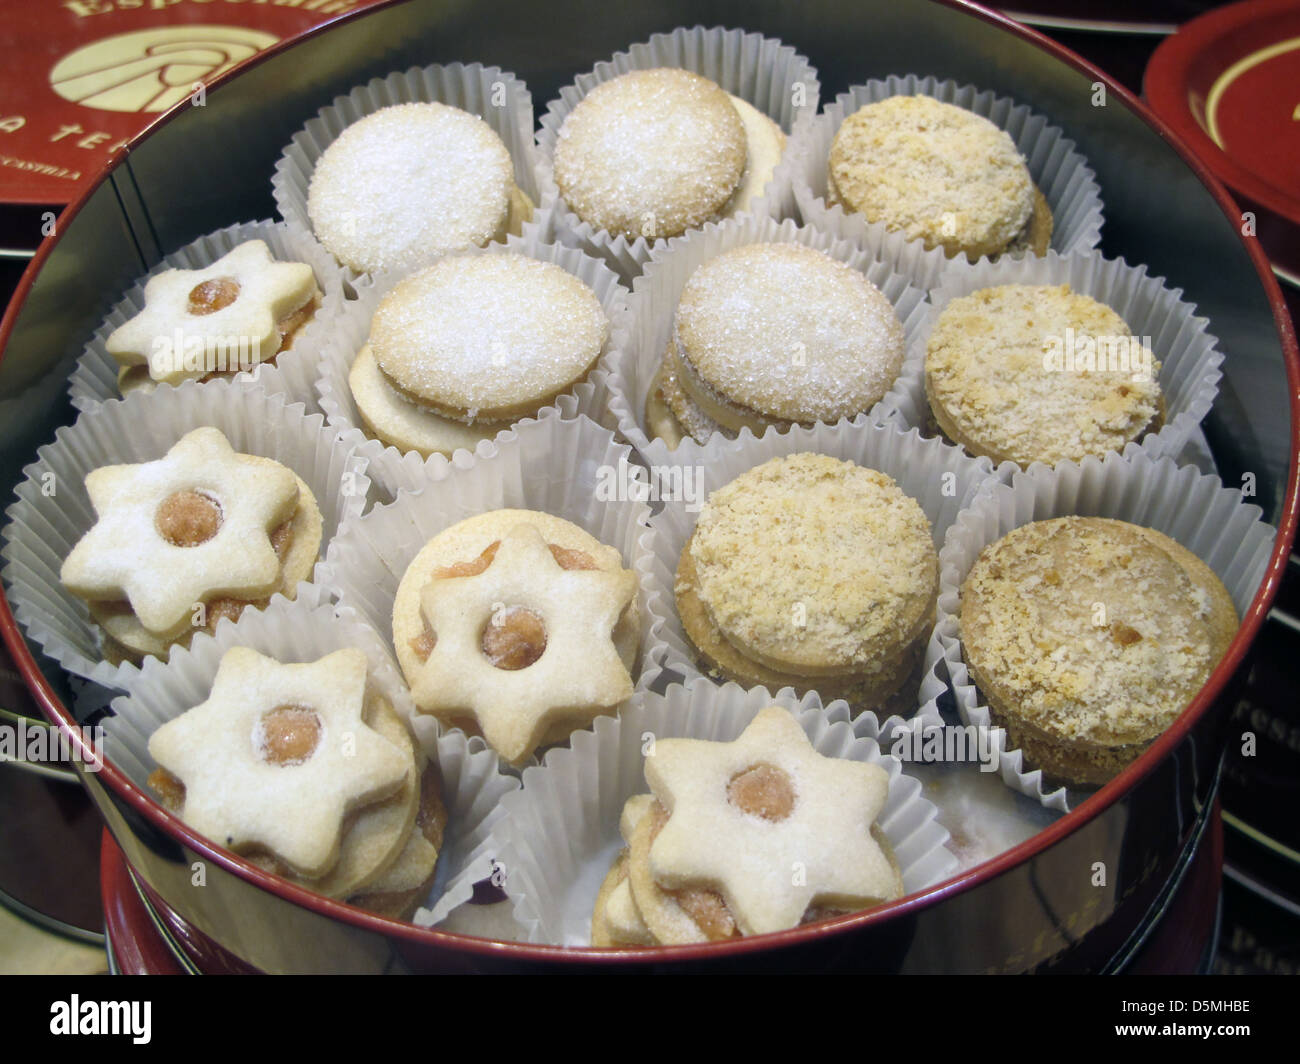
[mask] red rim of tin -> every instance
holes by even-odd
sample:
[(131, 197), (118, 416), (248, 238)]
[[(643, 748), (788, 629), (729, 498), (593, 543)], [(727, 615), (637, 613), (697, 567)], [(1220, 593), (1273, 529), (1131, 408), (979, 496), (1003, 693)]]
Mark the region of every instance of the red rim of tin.
[[(1179, 744), (1241, 665), (1248, 648), (1265, 619), (1281, 581), (1300, 512), (1300, 351), (1280, 290), (1265, 256), (1254, 240), (1243, 240), (1267, 295), (1281, 342), (1290, 389), (1291, 457), (1277, 538), (1263, 578), (1229, 649), (1201, 691), (1173, 725), (1139, 759), (1080, 806), (1024, 842), (945, 881), (878, 908), (787, 931), (718, 943), (633, 949), (604, 949), (497, 941), (423, 927), (378, 916), (319, 895), (260, 870), (199, 835), (149, 797), (112, 763), (103, 763), (96, 775), (117, 797), (157, 829), (248, 882), (316, 913), (393, 940), (508, 961), (563, 962), (621, 965), (730, 958), (787, 946), (803, 945), (886, 922), (920, 910), (998, 876), (1078, 830), (1148, 774)], [(1215, 175), (1176, 134), (1129, 91), (1082, 58), (1033, 29), (965, 0), (932, 0), (989, 23), (1040, 48), (1106, 88), (1174, 148), (1231, 220), (1241, 213)], [(38, 667), (0, 591), (0, 632), (42, 711), (65, 730), (84, 761), (95, 762), (95, 751), (85, 743), (72, 717)], [(42, 245), (25, 273), (0, 324), (0, 353), (7, 344), (20, 308), (54, 244)], [(392, 3), (377, 5), (316, 26), (291, 42), (281, 42), (247, 61), (241, 72), (341, 23), (386, 8)], [(183, 105), (165, 113), (133, 141), (133, 145), (185, 110)], [(75, 217), (99, 183), (81, 192), (60, 221)], [(208, 91), (218, 91), (238, 70), (214, 80)]]

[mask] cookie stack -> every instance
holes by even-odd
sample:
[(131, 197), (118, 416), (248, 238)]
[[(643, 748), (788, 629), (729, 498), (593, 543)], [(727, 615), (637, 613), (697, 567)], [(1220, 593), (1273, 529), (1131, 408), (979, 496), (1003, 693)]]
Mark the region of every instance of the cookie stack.
[(717, 431), (733, 438), (745, 427), (760, 436), (771, 426), (783, 431), (795, 424), (838, 421), (871, 410), (899, 376), (905, 352), (903, 327), (888, 299), (861, 273), (817, 249), (790, 243), (755, 243), (734, 248), (704, 263), (692, 273), (677, 303), (669, 345), (647, 401), (646, 420), (651, 433), (674, 446), (687, 435), (703, 445)]
[(641, 626), (636, 573), (624, 568), (619, 551), (603, 544), (575, 524), (549, 514), (524, 510), (497, 510), (469, 518), (437, 534), (411, 561), (397, 589), (393, 609), (393, 642), (417, 709), (480, 735), (509, 763), (526, 761), (540, 745), (559, 741), (600, 715), (611, 712), (631, 695)]
[(678, 562), (675, 592), (681, 622), (706, 671), (746, 686), (792, 687), (799, 693), (816, 690), (827, 700), (844, 697), (856, 709), (885, 710), (897, 694), (909, 704), (926, 639), (933, 622), (938, 584), (938, 564), (930, 524), (920, 505), (884, 473), (820, 454), (803, 453), (770, 459), (710, 494)]
[(211, 631), (222, 618), (236, 619), (246, 606), (262, 607), (276, 591), (292, 599), (300, 582), (310, 578), (322, 541), (323, 518), (311, 489), (290, 469), (265, 457), (236, 453), (219, 428), (199, 428), (182, 437), (162, 459), (140, 464), (105, 466), (92, 470), (84, 480), (97, 519), (64, 560), (60, 575), (63, 585), (87, 602), (94, 621), (103, 630), (103, 654), (110, 663), (139, 662), (146, 656), (166, 658), (173, 645), (186, 645), (197, 631)]
[(734, 743), (660, 738), (644, 763), (651, 794), (631, 797), (624, 807), (619, 828), (628, 846), (617, 856), (595, 902), (591, 939), (595, 946), (679, 945), (778, 931), (865, 908), (902, 896), (903, 882), (892, 848), (875, 822), (888, 792), (888, 775), (877, 765), (828, 757), (818, 754), (788, 710), (774, 705), (761, 711)]
[(165, 804), (192, 828), (266, 869), (316, 892), (399, 918), (408, 916), (430, 887), (446, 820), (437, 770), (420, 753), (404, 721), (369, 681), (366, 655), (359, 649), (343, 649), (308, 664), (282, 664), (247, 647), (233, 647), (222, 658), (208, 699), (160, 727), (149, 739), (149, 752), (159, 766), (148, 781)]
[(927, 248), (942, 248), (947, 256), (963, 255), (970, 259), (1026, 250), (1042, 256), (1049, 247), (1053, 225), (1051, 211), (1010, 136), (983, 116), (925, 95), (896, 95), (865, 106), (846, 117), (835, 136), (828, 161), (827, 202), (924, 243)]
[(558, 132), (554, 154), (554, 178), (564, 204), (580, 219), (596, 230), (629, 241), (667, 239), (746, 209), (768, 184), (785, 148), (785, 135), (775, 121), (706, 78), (681, 68), (634, 70), (598, 85), (568, 114)]
[(370, 434), (401, 451), (450, 454), (459, 448), (469, 449), (521, 418), (533, 415), (586, 378), (600, 356), (610, 329), (600, 301), (589, 287), (562, 267), (515, 252), (451, 256), (401, 281), (380, 301), (371, 321), (368, 341), (356, 355), (347, 380), (360, 417)]

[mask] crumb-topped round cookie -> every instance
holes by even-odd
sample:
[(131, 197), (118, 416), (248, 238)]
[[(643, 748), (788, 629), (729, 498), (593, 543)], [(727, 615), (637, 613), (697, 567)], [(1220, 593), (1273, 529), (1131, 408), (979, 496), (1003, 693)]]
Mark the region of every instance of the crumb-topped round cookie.
[(773, 459), (749, 471), (710, 495), (682, 555), (676, 587), (678, 610), (688, 633), (710, 665), (733, 677), (772, 676), (773, 671), (796, 689), (830, 691), (864, 705), (878, 704), (896, 692), (912, 672), (916, 648), (932, 621), (937, 591), (937, 559), (929, 523), (919, 504), (883, 473), (820, 454), (804, 453)]
[(679, 299), (674, 324), (681, 386), (706, 416), (734, 432), (747, 425), (760, 434), (768, 424), (831, 422), (866, 411), (882, 398), (897, 377), (904, 358), (904, 331), (888, 299), (861, 273), (818, 250), (795, 244), (763, 243), (736, 247), (699, 266), (691, 275)]
[(946, 436), (973, 455), (1028, 464), (1037, 460), (1050, 464), (1119, 450), (1159, 427), (1163, 419), (1163, 401), (1158, 378), (1160, 367), (1144, 338), (1133, 337), (1125, 321), (1111, 308), (1066, 286), (1015, 284), (982, 289), (949, 302), (938, 316), (927, 345), (925, 369), (926, 394), (936, 423)]
[(406, 103), (383, 108), (347, 127), (319, 158), (309, 184), (307, 209), (316, 237), (341, 262), (359, 272), (418, 267), (434, 255), (481, 245), (504, 236), (509, 226), (512, 202), (518, 198), (511, 157), (500, 137), (485, 121), (469, 112), (440, 103)]
[(998, 724), (1007, 726), (1012, 742), (1051, 777), (1079, 784), (1100, 784), (1113, 777), (1169, 725), (1196, 695), (1230, 642), (1238, 623), (1231, 599), (1216, 575), (1196, 556), (1160, 532), (1111, 518), (1064, 517), (1023, 525), (984, 549), (964, 581), (961, 594), (960, 628), (964, 657)]
[(582, 379), (597, 360), (608, 335), (609, 323), (598, 298), (586, 284), (558, 266), (513, 253), (450, 256), (402, 281), (381, 301), (372, 321), (369, 346), (386, 381), (408, 399), (443, 416), (471, 424), (506, 421), (531, 414)]
[(658, 68), (630, 72), (595, 87), (570, 113), (559, 130), (554, 156), (554, 178), (566, 205), (584, 221), (628, 240), (672, 237), (721, 215), (739, 188), (747, 163), (745, 126), (729, 95), (709, 79), (678, 68)]
[(931, 247), (942, 247), (949, 256), (964, 252), (972, 258), (1001, 253), (1023, 236), (1037, 210), (1041, 215), (1047, 208), (1010, 136), (986, 119), (960, 107), (925, 96), (898, 95), (866, 105), (845, 119), (832, 142), (828, 172), (828, 199)]

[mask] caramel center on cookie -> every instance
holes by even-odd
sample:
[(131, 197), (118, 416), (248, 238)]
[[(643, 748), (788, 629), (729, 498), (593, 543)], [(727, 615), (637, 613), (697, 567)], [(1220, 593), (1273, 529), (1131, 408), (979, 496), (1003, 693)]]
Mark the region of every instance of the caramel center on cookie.
[(216, 535), (222, 524), (222, 508), (216, 500), (201, 492), (190, 490), (183, 490), (171, 494), (159, 505), (155, 518), (156, 530), (167, 542), (178, 547), (194, 547), (206, 542)]
[(318, 714), (310, 707), (294, 704), (283, 704), (275, 707), (259, 718), (254, 727), (254, 746), (260, 758), (267, 763), (280, 766), (293, 766), (305, 763), (314, 753), (320, 741), (322, 726)]
[(770, 821), (777, 822), (787, 819), (794, 811), (796, 797), (793, 782), (789, 774), (779, 767), (765, 762), (759, 762), (738, 773), (730, 780), (727, 790), (728, 801), (744, 813)]
[(232, 304), (240, 296), (241, 284), (233, 277), (220, 277), (204, 281), (194, 286), (188, 294), (187, 309), (190, 314), (196, 316), (203, 316), (219, 311)]
[(527, 667), (538, 660), (547, 647), (546, 629), (542, 618), (532, 610), (521, 606), (506, 606), (494, 611), (483, 631), (480, 642), (482, 652), (496, 668), (514, 672)]

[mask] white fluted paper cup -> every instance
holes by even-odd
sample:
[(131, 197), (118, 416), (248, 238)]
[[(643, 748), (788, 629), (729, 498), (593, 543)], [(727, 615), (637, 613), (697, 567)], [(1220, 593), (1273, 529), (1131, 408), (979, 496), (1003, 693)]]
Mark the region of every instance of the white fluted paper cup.
[[(694, 529), (699, 511), (709, 494), (751, 469), (776, 457), (813, 451), (883, 472), (894, 479), (902, 491), (918, 502), (931, 526), (936, 551), (961, 510), (987, 486), (994, 470), (988, 460), (976, 460), (938, 439), (922, 439), (916, 430), (905, 431), (896, 424), (861, 423), (799, 427), (781, 434), (770, 431), (760, 439), (750, 437), (709, 444), (692, 467), (649, 467), (651, 489), (663, 484), (680, 484), (690, 488), (663, 499), (664, 507), (650, 520), (655, 531), (653, 575), (660, 592), (652, 601), (651, 609), (657, 613), (666, 650), (664, 668), (687, 680), (707, 674), (700, 667), (697, 649), (685, 631), (677, 611), (674, 590), (679, 559)], [(937, 693), (933, 672), (936, 662), (925, 658), (923, 680), (909, 717), (922, 710), (931, 713)], [(897, 722), (892, 716), (882, 727), (892, 731)], [(678, 470), (674, 478), (666, 474), (666, 468)]]
[[(696, 268), (734, 247), (756, 243), (790, 243), (816, 249), (862, 273), (890, 301), (904, 329), (906, 356), (900, 373), (880, 403), (853, 418), (850, 423), (887, 419), (897, 409), (911, 409), (925, 402), (923, 374), (924, 347), (916, 349), (912, 342), (927, 317), (926, 293), (852, 243), (789, 220), (779, 221), (766, 217), (745, 217), (707, 226), (658, 248), (635, 283), (625, 325), (626, 340), (609, 359), (609, 410), (618, 431), (650, 464), (689, 463), (703, 457), (704, 447), (688, 435), (674, 450), (661, 438), (650, 436), (645, 407), (671, 337), (678, 299)], [(728, 438), (722, 433), (715, 433), (709, 443)], [(754, 435), (748, 429), (740, 435)]]
[[(1241, 616), (1262, 580), (1277, 531), (1265, 522), (1260, 508), (1245, 501), (1240, 490), (1225, 487), (1217, 477), (1206, 475), (1189, 466), (1178, 466), (1171, 457), (1153, 459), (1141, 453), (1125, 457), (1117, 454), (1049, 467), (1038, 464), (1015, 474), (1010, 484), (995, 484), (959, 516), (948, 533), (940, 555), (939, 616), (930, 647), (942, 657), (960, 718), (968, 725), (992, 729), (989, 709), (972, 683), (963, 657), (959, 621), (961, 586), (983, 549), (1017, 528), (1034, 521), (1074, 515), (1112, 518), (1156, 529), (1195, 553), (1220, 577)], [(1004, 730), (995, 729), (999, 734), (999, 773), (1007, 785), (1051, 808), (1065, 812), (1089, 791), (1044, 787), (1041, 770), (1028, 770), (1021, 750), (1007, 750)]]
[(59, 576), (64, 559), (97, 520), (84, 486), (85, 475), (100, 466), (146, 462), (160, 458), (185, 434), (204, 425), (220, 428), (236, 452), (269, 457), (292, 469), (311, 488), (323, 516), (322, 555), (334, 534), (362, 509), (369, 486), (364, 459), (358, 458), (359, 434), (344, 435), (326, 428), (321, 414), (308, 414), (302, 403), (289, 403), (286, 397), (224, 381), (203, 385), (193, 382), (100, 405), (82, 414), (73, 426), (58, 429), (54, 441), (40, 448), (16, 490), (17, 500), (7, 510), (2, 536), (3, 578), (11, 606), (30, 639), (67, 671), (106, 687), (125, 688), (140, 669), (129, 661), (115, 667), (102, 659), (99, 631), (83, 602), (63, 587)]
[[(347, 127), (383, 108), (405, 103), (440, 103), (461, 109), (482, 118), (500, 137), (513, 161), (515, 185), (529, 198), (534, 212), (553, 199), (548, 173), (539, 167), (533, 132), (534, 122), (532, 98), (524, 82), (513, 74), (481, 63), (452, 63), (413, 68), (374, 79), (320, 109), (290, 141), (277, 162), (272, 179), (272, 190), (280, 215), (293, 230), (310, 235), (314, 231), (306, 208), (311, 177), (319, 158)], [(362, 274), (345, 266), (346, 274), (354, 280)], [(429, 262), (439, 257), (432, 252)]]
[(869, 223), (861, 214), (827, 202), (828, 161), (835, 135), (846, 118), (864, 106), (896, 95), (924, 95), (961, 107), (989, 120), (1010, 135), (1053, 213), (1053, 230), (1050, 247), (1062, 253), (1093, 248), (1099, 243), (1104, 209), (1094, 172), (1071, 140), (1047, 119), (1008, 98), (953, 81), (911, 74), (872, 80), (841, 94), (811, 123), (798, 160), (794, 163), (793, 190), (803, 221), (858, 244), (887, 261), (921, 288), (933, 288), (948, 261), (941, 248), (927, 249), (922, 240), (908, 240), (901, 231), (890, 231), (883, 222)]
[[(403, 451), (374, 438), (355, 401), (348, 377), (357, 354), (368, 340), (372, 317), (382, 298), (409, 273), (385, 273), (355, 283), (357, 298), (349, 303), (338, 318), (332, 335), (321, 354), (315, 389), (329, 425), (341, 431), (358, 428), (367, 438), (368, 475), (391, 499), (402, 487), (414, 487), (422, 482), (424, 458), (418, 451)], [(544, 240), (539, 232), (533, 231), (487, 247), (458, 253), (464, 255), (515, 253), (556, 265), (583, 282), (596, 295), (609, 321), (609, 334), (601, 353), (585, 379), (530, 416), (539, 419), (555, 416), (570, 420), (582, 413), (598, 421), (605, 416), (607, 365), (626, 342), (626, 290), (605, 263), (578, 250)], [(482, 434), (466, 433), (468, 446), (457, 450), (469, 450), (509, 429), (508, 423)]]
[(310, 411), (316, 410), (315, 380), (318, 374), (317, 359), (344, 305), (343, 272), (333, 259), (314, 239), (289, 229), (285, 224), (265, 220), (234, 225), (201, 237), (168, 256), (130, 288), (104, 319), (81, 355), (69, 380), (68, 390), (73, 406), (81, 412), (103, 402), (122, 399), (118, 386), (119, 365), (107, 349), (107, 339), (116, 328), (145, 310), (145, 287), (149, 279), (169, 270), (195, 270), (205, 268), (242, 244), (254, 240), (264, 240), (276, 262), (301, 262), (311, 266), (322, 298), (311, 320), (299, 329), (288, 348), (276, 356), (274, 364), (259, 364), (255, 373), (236, 373), (232, 379), (245, 386), (259, 386), (270, 394), (283, 394), (291, 401), (304, 403)]
[[(776, 122), (787, 136), (785, 151), (769, 183), (744, 213), (781, 218), (794, 213), (792, 160), (801, 153), (800, 148), (819, 103), (820, 85), (816, 69), (792, 47), (774, 39), (736, 29), (694, 27), (658, 34), (601, 63), (563, 89), (541, 117), (537, 138), (541, 165), (553, 190), (553, 158), (559, 132), (569, 114), (595, 87), (632, 71), (666, 67), (684, 69), (712, 80), (731, 95), (744, 100)], [(628, 240), (592, 226), (571, 211), (555, 189), (553, 222), (561, 240), (604, 258), (628, 282), (638, 274), (653, 250), (666, 242), (661, 238)]]
[(542, 765), (525, 769), (522, 790), (503, 799), (505, 814), (492, 833), (504, 871), (504, 888), (530, 941), (572, 946), (589, 946), (592, 911), (597, 892), (623, 842), (617, 825), (626, 799), (649, 791), (643, 773), (645, 738), (688, 737), (713, 741), (733, 741), (761, 709), (777, 704), (791, 711), (820, 754), (879, 765), (890, 775), (888, 798), (877, 820), (897, 856), (907, 894), (937, 883), (957, 872), (957, 862), (946, 846), (950, 838), (916, 779), (907, 774), (901, 762), (866, 734), (856, 734), (843, 701), (824, 706), (814, 693), (798, 699), (788, 687), (774, 694), (761, 687), (746, 691), (732, 683), (720, 688), (703, 681), (672, 685), (662, 694), (639, 693), (618, 718), (601, 718), (591, 730), (574, 736), (569, 748), (549, 752)]
[(491, 875), (493, 855), (488, 839), (492, 825), (503, 815), (499, 800), (519, 786), (517, 780), (500, 772), (496, 758), (479, 739), (468, 739), (463, 733), (442, 731), (433, 720), (415, 714), (405, 685), (380, 636), (356, 617), (340, 614), (331, 603), (317, 605), (280, 598), (264, 611), (247, 611), (235, 622), (222, 620), (214, 633), (176, 651), (166, 663), (151, 658), (133, 680), (128, 693), (112, 701), (113, 715), (104, 719), (106, 758), (123, 770), (140, 790), (152, 797), (146, 780), (156, 766), (148, 751), (148, 740), (159, 727), (208, 699), (223, 655), (233, 647), (248, 647), (285, 664), (313, 662), (339, 649), (359, 647), (368, 659), (369, 679), (395, 710), (412, 724), (416, 740), (439, 771), (448, 818), (435, 881), (416, 922), (434, 925), (472, 896), (474, 883)]
[[(1110, 259), (1093, 250), (1060, 255), (1050, 250), (1046, 256), (950, 264), (930, 296), (930, 306), (909, 350), (909, 360), (919, 360), (922, 382), (920, 397), (896, 392), (887, 398), (886, 408), (905, 424), (929, 431), (931, 415), (924, 391), (925, 350), (934, 327), (949, 302), (983, 288), (1008, 284), (1065, 285), (1110, 307), (1125, 321), (1134, 337), (1143, 341), (1160, 364), (1158, 380), (1166, 408), (1163, 427), (1126, 446), (1125, 454), (1137, 450), (1150, 457), (1179, 456), (1194, 438), (1217, 397), (1223, 358), (1217, 338), (1208, 331), (1209, 320), (1196, 314), (1196, 306), (1183, 299), (1182, 289), (1170, 287), (1167, 279), (1149, 274), (1145, 265), (1130, 265), (1123, 259)], [(1007, 461), (1006, 479), (1019, 465)]]
[(473, 515), (506, 508), (542, 511), (572, 522), (621, 554), (624, 567), (636, 572), (639, 582), (640, 637), (638, 663), (633, 677), (639, 689), (656, 683), (663, 650), (660, 632), (662, 609), (655, 604), (660, 591), (650, 575), (656, 553), (642, 478), (630, 461), (630, 449), (616, 442), (610, 432), (581, 416), (574, 420), (524, 420), (492, 441), (482, 443), (473, 455), (460, 451), (451, 461), (437, 456), (424, 466), (426, 481), (417, 488), (405, 487), (391, 504), (378, 506), (352, 522), (333, 541), (324, 561), (317, 568), (316, 581), (330, 590), (342, 605), (353, 609), (392, 644), (392, 617), (396, 591), (412, 559), (437, 533)]

